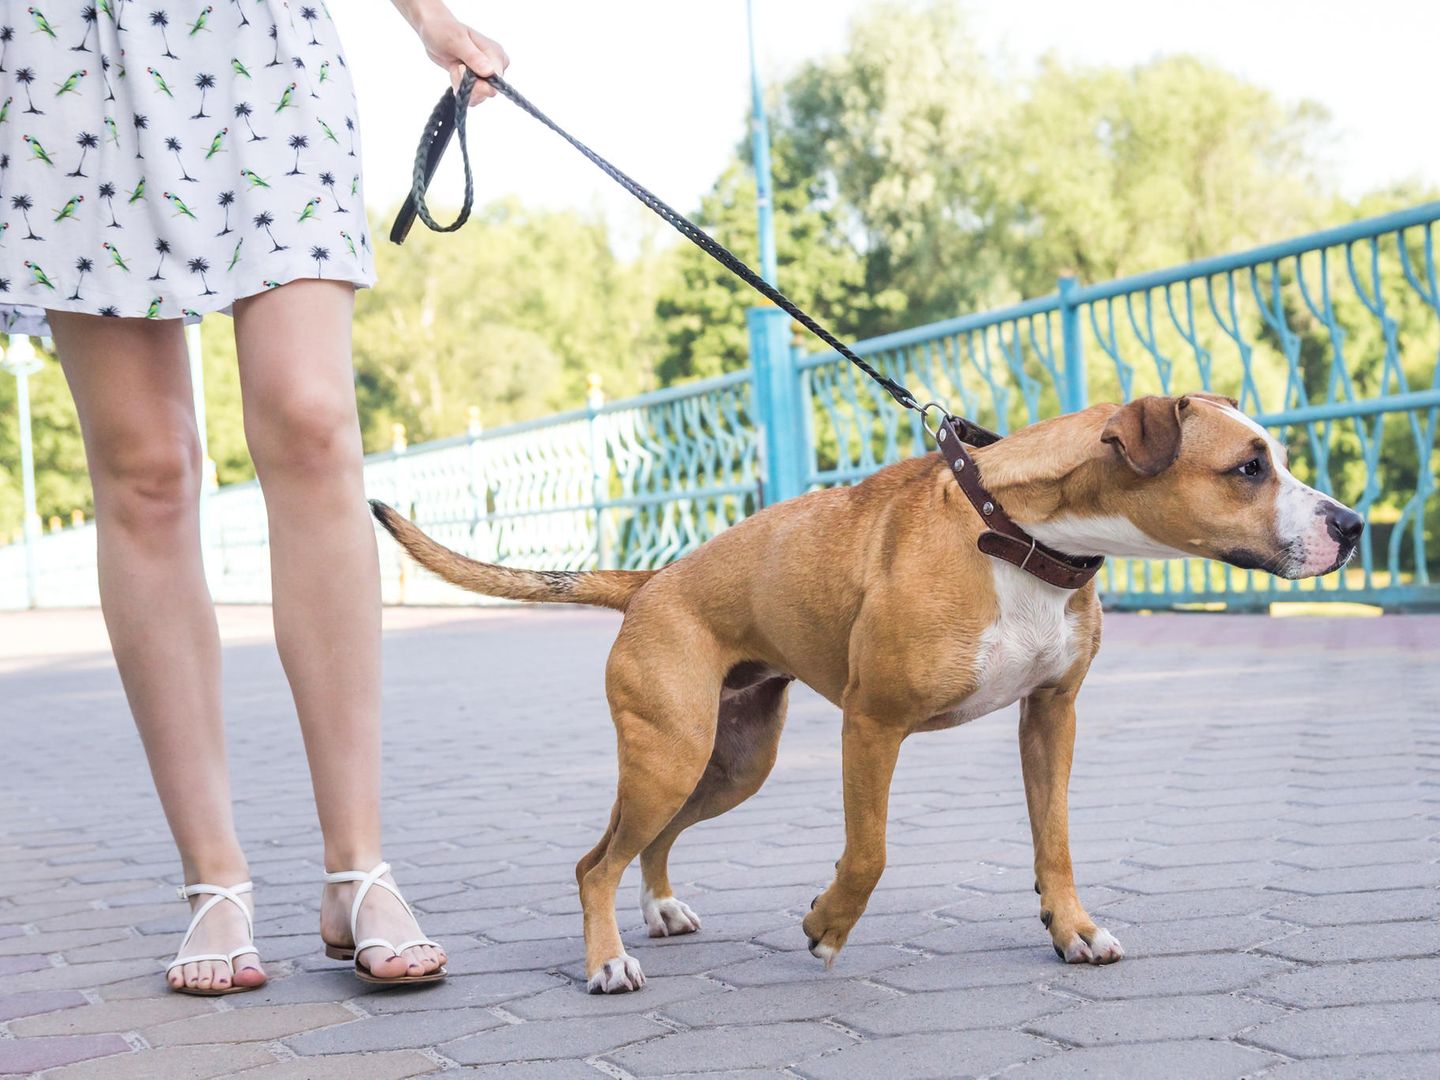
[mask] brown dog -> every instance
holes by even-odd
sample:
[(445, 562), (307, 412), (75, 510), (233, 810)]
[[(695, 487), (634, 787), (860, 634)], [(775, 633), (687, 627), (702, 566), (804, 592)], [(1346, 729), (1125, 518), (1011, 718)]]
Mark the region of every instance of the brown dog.
[[(888, 466), (856, 486), (817, 491), (763, 510), (659, 571), (537, 572), (481, 564), (442, 547), (389, 507), (373, 504), (378, 519), (420, 564), (462, 588), (514, 600), (594, 604), (622, 610), (625, 617), (607, 665), (606, 689), (619, 741), (619, 790), (605, 835), (577, 865), (591, 992), (638, 990), (645, 976), (623, 947), (613, 910), (621, 873), (638, 854), (643, 868), (642, 910), (652, 936), (693, 932), (700, 921), (672, 892), (667, 873), (668, 853), (684, 828), (732, 809), (759, 789), (775, 761), (790, 681), (798, 679), (843, 709), (842, 733), (846, 843), (833, 880), (803, 922), (813, 953), (831, 963), (846, 941), (884, 869), (888, 791), (901, 742), (912, 732), (950, 727), (1021, 701), (1020, 740), (1041, 913), (1057, 953), (1067, 962), (1110, 963), (1123, 957), (1121, 945), (1089, 917), (1076, 895), (1068, 846), (1068, 784), (1074, 740), (1076, 695), (1100, 644), (1101, 612), (1093, 581), (1072, 593), (978, 551), (982, 523), (938, 454)], [(973, 454), (987, 490), (1041, 543), (1073, 555), (1203, 556), (1292, 578), (1330, 573), (1351, 557), (1363, 520), (1288, 473), (1284, 448), (1226, 399), (1200, 394), (1097, 406), (1031, 426)]]

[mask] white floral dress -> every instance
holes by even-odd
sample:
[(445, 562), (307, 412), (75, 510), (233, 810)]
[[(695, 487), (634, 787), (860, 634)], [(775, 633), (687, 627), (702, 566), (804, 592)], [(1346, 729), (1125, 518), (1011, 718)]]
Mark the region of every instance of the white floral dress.
[(270, 0), (145, 0), (0, 0), (0, 330), (46, 335), (45, 308), (121, 317), (193, 319), (304, 275), (373, 285), (373, 260), (363, 207), (355, 97), (336, 29), (322, 0), (309, 4)]

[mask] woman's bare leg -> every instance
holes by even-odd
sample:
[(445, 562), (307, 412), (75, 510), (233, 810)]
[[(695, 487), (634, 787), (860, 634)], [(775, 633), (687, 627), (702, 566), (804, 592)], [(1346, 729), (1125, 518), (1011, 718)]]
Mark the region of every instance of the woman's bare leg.
[[(110, 318), (52, 311), (48, 314), (63, 368), (77, 406), (94, 491), (101, 604), (119, 671), (182, 862), (186, 883), (236, 884), (249, 876), (233, 824), (220, 701), (220, 650), (217, 626), (202, 566), (198, 513), (202, 463), (183, 335), (178, 322)], [(220, 904), (203, 921), (191, 943), (194, 952), (228, 952), (246, 940), (244, 921), (230, 904)], [(226, 964), (203, 962), (170, 972), (170, 983), (205, 988), (229, 986), (231, 974)], [(238, 985), (257, 985), (265, 981), (256, 956), (242, 955), (234, 979)], [(209, 897), (193, 898), (193, 908)]]
[[(246, 435), (269, 515), (274, 615), (277, 641), (299, 714), (324, 839), (326, 870), (369, 869), (380, 862), (380, 599), (377, 549), (363, 489), (361, 440), (355, 401), (350, 337), (354, 295), (348, 283), (307, 278), (236, 302), (234, 309)], [(362, 908), (360, 934), (399, 942), (418, 936), (412, 921), (387, 891), (374, 889)], [(443, 952), (421, 945), (398, 957), (379, 948), (366, 949), (361, 961), (380, 978), (428, 972), (444, 962)], [(333, 942), (345, 939), (354, 884), (327, 886), (321, 914), (322, 932)]]

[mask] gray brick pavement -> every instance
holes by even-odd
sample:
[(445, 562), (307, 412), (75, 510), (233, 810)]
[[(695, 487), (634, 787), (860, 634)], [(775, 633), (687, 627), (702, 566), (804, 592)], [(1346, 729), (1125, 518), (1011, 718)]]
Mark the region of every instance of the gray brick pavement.
[(805, 951), (799, 919), (828, 877), (842, 841), (837, 715), (807, 691), (796, 693), (778, 767), (765, 791), (727, 816), (689, 831), (677, 848), (671, 877), (705, 922), (697, 936), (651, 942), (639, 917), (633, 869), (621, 891), (621, 927), (651, 981), (640, 995), (587, 997), (572, 866), (602, 828), (613, 792), (614, 744), (600, 689), (604, 655), (618, 620), (606, 613), (557, 611), (390, 611), (386, 638), (388, 855), (430, 931), (448, 941), (453, 978), (438, 986), (386, 993), (364, 985), (321, 955), (314, 929), (320, 859), (299, 737), (262, 608), (224, 610), (226, 692), (241, 825), (258, 888), (257, 932), (273, 981), (257, 993), (209, 1001), (165, 994), (159, 972), (187, 918), (170, 891), (178, 871), (93, 611), (0, 616), (0, 738), (8, 768), (0, 793), (0, 1073), (59, 1080), (239, 1076), (254, 1080), (396, 1079), (440, 1072), (513, 1080), (694, 1076), (715, 1080), (768, 1077), (1264, 1077), (1268, 1080), (1433, 1077), (1440, 968), (1440, 617), (1275, 620), (1217, 616), (1110, 616), (1104, 649), (1081, 698), (1071, 826), (1081, 898), (1127, 946), (1127, 960), (1108, 969), (1066, 968), (1055, 959), (1037, 917), (1012, 711), (908, 743), (893, 788), (890, 867), (849, 946), (829, 973)]

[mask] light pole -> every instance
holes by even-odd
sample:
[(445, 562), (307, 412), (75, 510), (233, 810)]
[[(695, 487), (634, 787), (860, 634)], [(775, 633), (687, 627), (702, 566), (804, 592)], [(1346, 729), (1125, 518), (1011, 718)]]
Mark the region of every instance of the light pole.
[(772, 285), (776, 284), (777, 268), (773, 208), (773, 184), (768, 123), (756, 56), (753, 0), (746, 0), (747, 26), (751, 81), (752, 115), (752, 155), (756, 179), (760, 264), (761, 276)]
[[(806, 466), (799, 401), (798, 375), (789, 338), (788, 316), (773, 305), (749, 309), (747, 318), (756, 418), (759, 427), (764, 504), (771, 504), (803, 493)], [(756, 183), (758, 227), (761, 276), (772, 285), (778, 284), (769, 129), (756, 57), (753, 0), (746, 2), (751, 84), (752, 118), (752, 154)]]
[(0, 366), (16, 378), (23, 498), (23, 534), (25, 549), (28, 607), (38, 607), (39, 583), (37, 543), (40, 529), (40, 521), (36, 507), (35, 483), (28, 378), (40, 369), (42, 363), (28, 335), (11, 335)]

